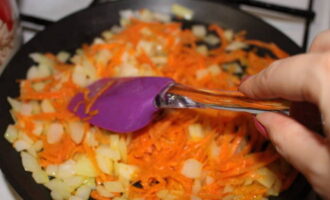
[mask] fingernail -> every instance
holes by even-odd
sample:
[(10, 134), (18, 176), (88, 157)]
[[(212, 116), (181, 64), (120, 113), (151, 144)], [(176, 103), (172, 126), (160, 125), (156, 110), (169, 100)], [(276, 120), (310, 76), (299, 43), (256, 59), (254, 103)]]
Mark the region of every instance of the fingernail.
[(253, 117), (254, 122), (255, 126), (259, 133), (260, 133), (266, 138), (268, 138), (268, 133), (266, 129), (256, 118), (257, 117)]
[(244, 75), (242, 78), (240, 83), (239, 86), (241, 86), (241, 84), (253, 76), (251, 75)]

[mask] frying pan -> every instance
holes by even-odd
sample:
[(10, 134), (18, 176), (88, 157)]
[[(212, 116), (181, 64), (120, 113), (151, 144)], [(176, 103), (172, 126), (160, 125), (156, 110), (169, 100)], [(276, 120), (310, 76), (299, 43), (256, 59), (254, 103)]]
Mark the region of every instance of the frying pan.
[[(1, 115), (0, 132), (0, 166), (7, 179), (18, 193), (26, 200), (45, 200), (50, 199), (49, 191), (44, 186), (36, 184), (32, 178), (30, 173), (24, 171), (21, 162), (20, 156), (8, 142), (4, 139), (3, 135), (8, 124), (13, 123), (9, 111), (10, 108), (6, 100), (7, 96), (16, 97), (19, 95), (19, 85), (16, 80), (24, 78), (28, 69), (34, 62), (27, 56), (33, 52), (50, 52), (55, 53), (61, 50), (73, 52), (84, 43), (89, 43), (104, 30), (119, 22), (119, 11), (125, 9), (135, 9), (148, 8), (155, 11), (165, 13), (169, 13), (170, 7), (173, 3), (178, 3), (194, 10), (195, 13), (194, 18), (199, 21), (206, 23), (214, 23), (224, 27), (229, 28), (235, 31), (246, 30), (248, 38), (262, 40), (268, 42), (274, 42), (290, 54), (296, 54), (301, 52), (300, 48), (286, 36), (271, 26), (259, 19), (230, 6), (219, 3), (205, 1), (189, 0), (125, 0), (111, 3), (105, 3), (92, 7), (69, 16), (52, 25), (45, 30), (39, 33), (29, 42), (21, 48), (11, 61), (2, 75), (0, 79), (0, 111)], [(270, 199), (278, 200), (299, 199), (304, 199), (307, 194), (310, 190), (309, 186), (302, 176), (298, 176), (292, 187), (278, 197)]]

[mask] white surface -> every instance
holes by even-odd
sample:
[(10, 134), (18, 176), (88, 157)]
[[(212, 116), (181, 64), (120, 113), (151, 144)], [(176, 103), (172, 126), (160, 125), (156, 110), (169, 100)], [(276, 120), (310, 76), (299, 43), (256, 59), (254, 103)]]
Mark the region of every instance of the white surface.
[[(41, 17), (52, 20), (57, 20), (68, 14), (86, 7), (86, 6), (90, 4), (92, 0), (21, 0), (20, 10), (25, 14)], [(302, 19), (284, 15), (279, 15), (275, 13), (258, 9), (244, 8), (247, 9), (251, 12), (258, 15), (268, 22), (281, 30), (299, 44), (302, 44), (304, 26), (304, 22)], [(311, 25), (310, 38), (312, 38), (319, 32), (329, 28), (330, 26), (330, 0), (314, 0), (314, 9), (316, 12), (316, 18)], [(0, 200), (20, 200), (18, 198), (5, 181), (3, 175), (0, 170)], [(308, 0), (262, 0), (265, 2), (269, 2), (305, 9), (307, 6)], [(31, 33), (26, 33), (26, 37), (32, 37)]]
[(91, 0), (23, 0), (19, 6), (22, 13), (45, 18), (45, 19), (54, 20), (54, 21), (59, 19), (69, 14), (86, 7), (93, 1)]

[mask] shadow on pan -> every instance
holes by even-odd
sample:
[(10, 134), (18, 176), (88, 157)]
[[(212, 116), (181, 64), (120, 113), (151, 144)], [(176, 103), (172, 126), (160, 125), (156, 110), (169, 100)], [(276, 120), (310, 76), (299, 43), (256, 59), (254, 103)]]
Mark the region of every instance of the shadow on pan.
[[(16, 80), (24, 78), (29, 67), (33, 64), (28, 55), (33, 52), (51, 52), (55, 53), (61, 50), (64, 50), (73, 52), (84, 43), (89, 43), (104, 30), (119, 22), (119, 11), (125, 9), (136, 9), (147, 8), (158, 12), (169, 13), (170, 8), (173, 3), (178, 3), (194, 10), (194, 18), (207, 24), (214, 23), (226, 28), (229, 28), (235, 31), (246, 30), (248, 38), (271, 42), (275, 43), (290, 54), (296, 54), (301, 52), (300, 48), (286, 36), (274, 28), (259, 19), (234, 8), (218, 3), (214, 3), (205, 1), (189, 0), (125, 0), (117, 2), (111, 3), (106, 3), (92, 7), (69, 16), (52, 25), (45, 30), (39, 33), (32, 40), (22, 47), (9, 64), (0, 79), (0, 114), (1, 112), (0, 134), (5, 132), (7, 125), (13, 122), (9, 112), (10, 107), (7, 102), (7, 96), (15, 97), (19, 95), (19, 86)], [(0, 166), (6, 177), (18, 193), (26, 200), (45, 200), (50, 199), (49, 191), (44, 186), (36, 184), (32, 178), (30, 173), (24, 172), (21, 162), (20, 156), (4, 138), (2, 134), (0, 135)], [(304, 199), (310, 190), (309, 186), (302, 176), (299, 176), (291, 188), (278, 197), (270, 198), (274, 200), (287, 200)]]

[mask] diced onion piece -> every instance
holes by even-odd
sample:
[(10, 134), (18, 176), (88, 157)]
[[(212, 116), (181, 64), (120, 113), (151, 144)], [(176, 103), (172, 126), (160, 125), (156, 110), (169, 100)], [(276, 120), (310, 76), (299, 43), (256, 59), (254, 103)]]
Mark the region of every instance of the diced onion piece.
[(173, 4), (171, 10), (172, 14), (177, 15), (175, 16), (181, 17), (187, 20), (191, 20), (193, 17), (194, 12), (190, 9), (178, 4)]
[(34, 135), (39, 136), (42, 134), (43, 130), (44, 126), (43, 128), (43, 123), (39, 121), (35, 121), (37, 122), (34, 122), (34, 128), (32, 132)]
[(276, 180), (272, 187), (268, 190), (267, 194), (273, 196), (278, 196), (281, 191), (282, 185), (281, 181), (278, 179), (276, 179)]
[(161, 200), (173, 200), (177, 199), (177, 196), (172, 193), (171, 191), (167, 190), (162, 190), (158, 191), (156, 195), (157, 195), (157, 197)]
[(8, 142), (9, 141), (11, 143), (12, 143), (16, 140), (18, 136), (18, 132), (16, 128), (14, 128), (16, 127), (12, 125), (8, 125), (8, 126), (4, 135), (4, 136)]
[(88, 200), (92, 189), (90, 186), (84, 185), (80, 187), (79, 187), (76, 192), (75, 195), (76, 196), (83, 200)]
[(96, 187), (96, 191), (102, 196), (108, 198), (110, 198), (114, 196), (115, 195), (105, 189), (106, 188), (101, 185), (99, 185)]
[(40, 184), (44, 184), (48, 182), (49, 182), (49, 180), (48, 176), (46, 172), (40, 169), (41, 170), (34, 171), (32, 174), (33, 179), (37, 182), (36, 183)]
[(232, 41), (234, 37), (234, 32), (231, 30), (225, 30), (224, 33), (224, 37), (227, 39), (225, 40)]
[(206, 45), (198, 45), (196, 49), (197, 52), (205, 56), (209, 55), (208, 54), (208, 49)]
[(27, 116), (32, 114), (33, 108), (32, 104), (28, 103), (23, 103), (22, 102), (21, 107), (20, 113), (23, 115), (27, 115)]
[(21, 139), (22, 140), (17, 140), (15, 141), (13, 147), (14, 145), (15, 150), (19, 152), (20, 151), (28, 149), (31, 147), (31, 143), (30, 143), (26, 141)]
[(204, 25), (193, 25), (192, 28), (192, 32), (196, 37), (201, 38), (205, 37), (207, 33), (207, 31)]
[(261, 177), (257, 179), (258, 182), (264, 186), (269, 189), (270, 188), (271, 188), (273, 184), (274, 184), (277, 179), (277, 177), (274, 172), (273, 172), (266, 167), (264, 167), (257, 170), (257, 174)]
[(83, 184), (84, 180), (84, 178), (80, 176), (69, 176), (71, 177), (67, 177), (63, 179), (63, 181), (70, 189), (70, 191), (73, 191)]
[(79, 155), (76, 160), (75, 169), (76, 174), (79, 175), (89, 177), (95, 177), (97, 176), (97, 172), (91, 160), (86, 156), (82, 154), (83, 155)]
[(121, 77), (140, 76), (139, 75), (139, 71), (134, 65), (126, 63), (123, 63), (123, 64), (119, 66), (119, 71), (117, 75)]
[(33, 89), (38, 92), (42, 91), (45, 87), (46, 84), (43, 82), (36, 82), (38, 83), (33, 83), (32, 86)]
[(115, 164), (117, 174), (119, 177), (125, 180), (131, 180), (133, 179), (135, 174), (136, 174), (137, 168), (135, 166), (122, 163), (116, 163), (116, 166)]
[(103, 155), (99, 152), (97, 152), (96, 155), (96, 159), (98, 166), (103, 173), (108, 174), (112, 174), (113, 172), (113, 161), (111, 160), (107, 157)]
[(42, 112), (47, 113), (51, 113), (55, 112), (55, 109), (50, 101), (51, 100), (45, 99), (43, 100), (42, 100), (41, 104), (41, 108)]
[(47, 142), (50, 144), (54, 144), (60, 141), (64, 133), (63, 125), (59, 123), (55, 122), (53, 123), (51, 123), (48, 128), (47, 133)]
[(53, 177), (57, 176), (58, 172), (58, 167), (59, 169), (58, 165), (48, 165), (46, 168), (46, 172), (49, 176), (53, 176)]
[(69, 128), (71, 139), (77, 144), (81, 143), (84, 135), (84, 126), (82, 122), (76, 121), (71, 121), (73, 122), (69, 122), (68, 126)]
[(71, 195), (72, 190), (71, 189), (65, 182), (57, 178), (55, 178), (49, 181), (49, 182), (44, 185), (51, 190), (51, 197), (54, 199), (60, 199), (58, 200), (68, 199)]
[(210, 35), (207, 35), (204, 39), (205, 42), (213, 46), (218, 44), (220, 43), (220, 39), (216, 36), (212, 34), (208, 34)]
[(115, 192), (120, 193), (125, 191), (125, 190), (121, 182), (119, 181), (111, 181), (109, 182), (105, 182), (104, 185), (105, 189), (110, 192)]
[(68, 160), (58, 166), (57, 178), (58, 177), (63, 179), (64, 178), (66, 178), (72, 176), (75, 174), (75, 162), (72, 160)]
[(105, 145), (101, 145), (101, 146), (97, 148), (96, 152), (101, 155), (105, 157), (115, 161), (119, 161), (121, 157), (120, 154), (119, 150), (121, 149), (117, 148), (111, 148)]
[(199, 140), (204, 137), (204, 134), (203, 129), (200, 123), (199, 125), (198, 123), (196, 124), (192, 124), (188, 126), (188, 131), (189, 135), (192, 140)]
[(189, 178), (199, 178), (201, 176), (202, 168), (202, 163), (195, 159), (189, 159), (185, 161), (181, 170), (181, 173), (185, 176)]
[(22, 104), (21, 102), (15, 99), (8, 97), (7, 100), (11, 106), (14, 111), (19, 112), (20, 112), (21, 108), (21, 104)]
[(214, 76), (219, 75), (221, 73), (221, 69), (219, 65), (213, 64), (215, 65), (212, 65), (208, 67), (208, 71)]
[(246, 43), (239, 41), (235, 41), (231, 43), (226, 47), (226, 51), (233, 51), (246, 48), (248, 45)]
[(34, 172), (41, 170), (41, 168), (36, 158), (30, 154), (26, 152), (21, 152), (22, 163), (25, 170), (25, 171)]
[(70, 57), (70, 53), (63, 51), (59, 52), (57, 55), (57, 59), (62, 62), (64, 63), (68, 61)]
[(203, 78), (208, 75), (209, 71), (208, 69), (200, 69), (196, 71), (196, 78), (199, 80)]

